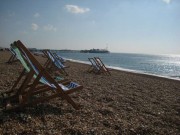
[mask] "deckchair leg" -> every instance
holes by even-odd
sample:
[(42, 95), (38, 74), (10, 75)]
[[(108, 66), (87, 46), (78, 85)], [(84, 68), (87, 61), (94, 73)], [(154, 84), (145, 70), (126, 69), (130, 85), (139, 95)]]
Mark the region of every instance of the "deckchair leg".
[(77, 105), (76, 104), (68, 95), (67, 96), (66, 94), (65, 98), (69, 104), (70, 103), (77, 111), (80, 107)]
[(23, 93), (23, 91), (28, 84), (31, 80), (33, 78), (34, 72), (32, 71), (30, 71), (27, 75), (25, 79), (20, 87), (18, 91), (18, 94)]
[(42, 73), (40, 72), (34, 81), (33, 84), (30, 89), (27, 93), (25, 99), (24, 98), (25, 102), (29, 100), (29, 98), (33, 92), (35, 88), (39, 82), (40, 78), (42, 77)]
[(50, 60), (48, 59), (44, 65), (44, 67), (48, 68), (49, 64), (50, 64)]
[(13, 54), (12, 62), (15, 60), (16, 56), (14, 55)]
[(11, 63), (17, 61), (16, 59), (15, 61), (16, 57), (15, 55), (11, 55), (11, 56), (7, 62), (5, 63)]
[[(13, 92), (14, 92), (14, 90), (17, 85), (20, 81), (25, 73), (25, 69), (24, 68), (17, 80), (14, 84), (12, 88), (10, 89), (12, 90), (10, 90), (4, 93), (9, 94)], [(17, 94), (17, 93), (16, 92), (16, 94)]]
[(59, 69), (59, 72), (65, 75), (66, 76), (68, 76), (68, 73), (63, 69)]
[(46, 67), (48, 62), (48, 60), (44, 63), (44, 67)]
[[(5, 102), (7, 106), (8, 104), (8, 102), (13, 101), (17, 100), (15, 101), (17, 101), (22, 94), (24, 92), (21, 90), (25, 90), (24, 89), (27, 85), (32, 77), (33, 77), (33, 73), (31, 72), (29, 72), (29, 73), (26, 77), (22, 84), (15, 94), (11, 96), (9, 96), (6, 98), (4, 98), (4, 102)], [(18, 80), (13, 87), (15, 88), (18, 83), (22, 77), (24, 72), (24, 70), (19, 77)], [(13, 89), (12, 90), (13, 92)]]
[(17, 106), (10, 108), (6, 108), (9, 109), (4, 111), (16, 110), (21, 108), (30, 106), (35, 105), (39, 103), (45, 102), (58, 97), (60, 96), (64, 98), (62, 99), (66, 99), (68, 102), (69, 103), (73, 106), (73, 109), (74, 107), (77, 111), (80, 107), (77, 105), (76, 105), (74, 101), (67, 95), (65, 96), (66, 95), (63, 96), (59, 93), (57, 93), (50, 96), (46, 97), (44, 97), (40, 98), (28, 103), (22, 103)]
[(25, 73), (26, 72), (24, 68), (17, 80), (14, 84), (11, 90), (13, 90), (17, 85), (20, 81)]
[(12, 54), (11, 56), (7, 62), (7, 63), (11, 63), (13, 56)]

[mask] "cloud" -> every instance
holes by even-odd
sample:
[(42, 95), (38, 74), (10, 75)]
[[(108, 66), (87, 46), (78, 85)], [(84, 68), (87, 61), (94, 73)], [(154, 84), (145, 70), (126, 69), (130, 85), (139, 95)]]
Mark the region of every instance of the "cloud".
[(39, 27), (37, 24), (33, 23), (31, 25), (32, 30), (36, 31)]
[(171, 3), (172, 0), (161, 0), (167, 4)]
[(44, 26), (44, 30), (47, 31), (55, 31), (53, 32), (57, 31), (57, 28), (52, 25), (48, 24), (49, 25)]
[(33, 16), (36, 18), (37, 18), (41, 15), (39, 13), (35, 13)]
[(91, 10), (88, 8), (83, 8), (76, 5), (65, 5), (66, 10), (71, 13), (78, 14), (82, 14), (87, 12)]

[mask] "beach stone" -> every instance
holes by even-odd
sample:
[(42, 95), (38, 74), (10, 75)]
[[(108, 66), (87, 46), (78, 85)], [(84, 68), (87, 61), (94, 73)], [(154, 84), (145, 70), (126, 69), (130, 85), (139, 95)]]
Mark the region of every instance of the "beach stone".
[(106, 109), (101, 109), (103, 110), (98, 110), (98, 112), (99, 112), (103, 115), (110, 115), (114, 113), (110, 110)]
[(20, 113), (19, 117), (22, 122), (26, 122), (26, 123), (31, 121), (31, 116), (23, 113)]
[(111, 128), (111, 124), (107, 121), (105, 121), (107, 120), (103, 121), (103, 124), (104, 126), (109, 128), (110, 126)]
[(69, 128), (64, 130), (63, 131), (64, 134), (77, 135), (84, 135), (78, 130), (76, 130), (74, 129)]
[(89, 131), (88, 130), (87, 135), (95, 135), (96, 134), (94, 129), (93, 129)]

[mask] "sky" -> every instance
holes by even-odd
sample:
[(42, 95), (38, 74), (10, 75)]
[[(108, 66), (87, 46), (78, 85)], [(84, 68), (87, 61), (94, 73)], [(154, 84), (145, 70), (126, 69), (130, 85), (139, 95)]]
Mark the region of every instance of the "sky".
[(13, 41), (20, 40), (28, 47), (42, 49), (70, 49), (77, 50), (97, 48), (102, 49), (108, 48), (109, 51), (113, 52), (132, 53), (155, 54), (176, 54), (180, 55), (180, 0), (1, 0), (0, 9), (0, 47), (8, 47)]

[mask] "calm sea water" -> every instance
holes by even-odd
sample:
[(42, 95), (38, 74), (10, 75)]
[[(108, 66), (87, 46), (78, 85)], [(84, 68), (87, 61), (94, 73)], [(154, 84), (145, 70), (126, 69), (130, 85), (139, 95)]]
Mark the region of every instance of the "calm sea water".
[(136, 54), (116, 53), (98, 54), (100, 53), (65, 53), (59, 52), (58, 54), (63, 57), (67, 59), (75, 60), (81, 62), (86, 63), (90, 63), (88, 60), (88, 58), (93, 57), (99, 57), (103, 60), (104, 64), (111, 67), (112, 68), (134, 72), (150, 74), (172, 78), (176, 79), (180, 79), (180, 55), (152, 55)]

